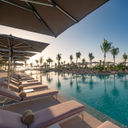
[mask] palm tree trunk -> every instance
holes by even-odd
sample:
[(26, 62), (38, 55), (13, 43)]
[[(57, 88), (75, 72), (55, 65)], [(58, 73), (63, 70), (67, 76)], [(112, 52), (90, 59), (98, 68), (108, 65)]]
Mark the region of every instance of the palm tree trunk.
[(113, 56), (114, 62), (114, 68), (115, 66), (115, 56)]
[(106, 59), (106, 53), (104, 53), (104, 69), (105, 71)]
[(78, 58), (77, 60), (76, 58), (76, 66), (77, 64)]

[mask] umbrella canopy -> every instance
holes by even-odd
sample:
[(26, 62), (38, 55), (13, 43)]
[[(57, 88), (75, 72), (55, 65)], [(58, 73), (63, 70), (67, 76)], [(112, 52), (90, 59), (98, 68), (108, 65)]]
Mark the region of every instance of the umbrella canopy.
[(8, 35), (0, 34), (0, 49), (9, 49), (11, 46), (13, 50), (24, 51), (25, 51), (40, 52), (46, 48), (49, 44), (41, 42), (34, 41), (20, 38), (10, 35)]
[[(25, 63), (20, 63), (16, 62), (12, 64), (15, 66), (23, 66), (24, 64)], [(5, 65), (8, 65), (8, 63), (5, 63)]]
[(16, 56), (16, 54), (14, 57), (14, 52), (13, 52), (14, 50), (21, 51), (25, 51), (40, 52), (46, 48), (49, 44), (35, 41), (24, 39), (12, 36), (13, 35), (8, 35), (0, 34), (0, 49), (4, 49), (8, 50), (8, 56), (6, 55), (1, 55), (1, 60), (5, 60), (4, 61), (8, 59), (8, 85), (9, 85), (11, 77), (12, 63), (13, 60), (18, 61), (22, 61), (30, 58), (26, 56), (27, 55), (23, 56), (18, 56), (20, 55)]
[[(25, 60), (29, 59), (29, 57), (23, 56), (13, 56), (13, 60)], [(8, 60), (9, 58), (9, 56), (1, 56), (0, 54), (0, 58), (7, 60), (6, 59)]]
[[(13, 55), (16, 56), (27, 56), (31, 57), (35, 55), (36, 54), (38, 53), (34, 52), (31, 52), (21, 51), (13, 50)], [(0, 55), (5, 56), (9, 56), (9, 53), (7, 49), (0, 49)]]
[(25, 63), (20, 63), (16, 62), (15, 64), (14, 62), (15, 66), (23, 66), (24, 64)]
[[(19, 62), (23, 61), (22, 62), (26, 61), (26, 59), (22, 58), (23, 59), (19, 58), (15, 58), (14, 61), (21, 61)], [(8, 58), (4, 58), (0, 57), (0, 61), (8, 61)], [(12, 64), (11, 62), (10, 66)]]
[(39, 33), (48, 35), (56, 37), (68, 28), (74, 24), (78, 22), (83, 18), (109, 0), (0, 0), (0, 12), (3, 12), (1, 13), (0, 14), (0, 25), (4, 25), (12, 27), (26, 30)]

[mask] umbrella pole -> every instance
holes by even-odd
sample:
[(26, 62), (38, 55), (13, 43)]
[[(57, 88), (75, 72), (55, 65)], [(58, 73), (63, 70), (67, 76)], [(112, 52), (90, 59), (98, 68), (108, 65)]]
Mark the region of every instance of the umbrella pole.
[(8, 88), (9, 90), (10, 81), (11, 72), (10, 74), (11, 63), (11, 54), (10, 41), (9, 43), (9, 54), (8, 67)]
[(40, 81), (42, 85), (42, 72), (40, 70)]
[(15, 60), (13, 60), (13, 72), (15, 72), (15, 66), (16, 68)]
[[(13, 49), (13, 44), (12, 39), (10, 39), (9, 44), (9, 54), (8, 67), (8, 89), (9, 89), (11, 77), (11, 75), (12, 63)], [(11, 35), (11, 37), (12, 37), (12, 36)]]

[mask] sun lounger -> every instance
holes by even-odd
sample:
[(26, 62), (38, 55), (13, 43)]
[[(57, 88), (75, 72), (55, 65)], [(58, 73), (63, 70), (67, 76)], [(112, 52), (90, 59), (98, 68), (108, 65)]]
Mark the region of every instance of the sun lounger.
[(48, 86), (46, 85), (41, 85), (43, 84), (39, 85), (33, 85), (24, 87), (24, 90), (31, 89), (35, 90), (36, 91), (37, 90), (48, 89)]
[[(35, 84), (40, 84), (42, 83), (37, 80), (24, 80), (26, 81), (22, 81), (22, 84), (26, 85)], [(15, 79), (13, 79), (10, 81), (17, 83), (20, 81), (15, 81)]]
[[(22, 81), (22, 85), (25, 87), (35, 85), (42, 85), (42, 83), (37, 81), (30, 82), (24, 81), (23, 83)], [(19, 82), (14, 80), (15, 79), (11, 79), (10, 83), (15, 84), (13, 85), (19, 86)], [(7, 81), (6, 79), (5, 81)]]
[[(43, 84), (39, 85), (32, 85), (24, 87), (23, 90), (33, 89), (35, 91), (39, 90), (48, 89), (48, 86), (46, 85), (41, 85)], [(18, 86), (17, 86), (14, 84), (10, 84), (9, 88), (13, 91), (19, 92), (20, 91)], [(8, 87), (8, 84), (7, 83), (4, 83), (0, 85), (2, 86), (6, 87), (4, 86)]]
[(59, 94), (58, 93), (58, 91), (49, 89), (35, 92), (26, 93), (26, 97), (23, 98), (23, 99), (18, 95), (20, 94), (13, 91), (8, 90), (4, 88), (0, 88), (0, 95), (10, 98), (17, 101), (26, 100), (31, 100), (35, 98), (41, 98), (47, 96), (51, 96)]
[[(43, 109), (39, 111), (35, 112), (35, 120), (30, 126), (30, 128), (40, 128), (47, 127), (54, 124), (58, 123), (62, 123), (62, 122), (67, 120), (77, 115), (83, 111), (84, 111), (84, 106), (76, 101), (72, 100), (70, 101), (68, 101), (54, 106), (48, 107), (50, 108)], [(44, 115), (46, 116), (43, 116)]]
[[(13, 77), (11, 77), (11, 82), (18, 83), (19, 83), (19, 80), (22, 82), (23, 80), (23, 82), (26, 81), (30, 80), (30, 79), (25, 80), (18, 79), (17, 77), (17, 79)], [(39, 81), (35, 81), (33, 78), (33, 81), (31, 80), (31, 82), (36, 82), (37, 82)], [(5, 79), (8, 80), (8, 78)]]
[(35, 79), (27, 75), (19, 75), (13, 74), (11, 77), (14, 79), (18, 80), (21, 79), (23, 81), (28, 80), (32, 80)]
[(38, 82), (38, 80), (27, 80), (27, 82)]
[(33, 78), (24, 77), (20, 79), (18, 78), (12, 77), (10, 78), (18, 82), (19, 80), (24, 81), (29, 81), (29, 80), (33, 81), (35, 79)]
[[(37, 80), (33, 80), (35, 79), (29, 76), (22, 76), (21, 78), (20, 76), (21, 79), (20, 80), (23, 82), (21, 83), (25, 85), (23, 86), (29, 86), (30, 84), (33, 85), (41, 84), (42, 83)], [(12, 77), (12, 82), (15, 82), (13, 83), (18, 82), (19, 82), (19, 76), (18, 78), (18, 76), (14, 75), (14, 77)]]
[(34, 85), (41, 85), (41, 82), (30, 82), (24, 81), (26, 82), (22, 82), (22, 84), (24, 87)]
[[(84, 106), (76, 101), (72, 100), (70, 101), (69, 101), (59, 104), (43, 109), (34, 113), (34, 122), (29, 125), (29, 128), (42, 128), (57, 124), (62, 123), (62, 122), (71, 118), (79, 114), (83, 111), (84, 111)], [(0, 127), (3, 128), (27, 128), (22, 123), (20, 120), (22, 115), (14, 112), (9, 112), (4, 110), (0, 110), (0, 120), (3, 120), (1, 121), (0, 122)], [(7, 115), (7, 119), (6, 117)]]
[(29, 80), (34, 80), (34, 78), (30, 77), (22, 77), (21, 79), (22, 81)]
[(96, 128), (120, 128), (120, 127), (116, 125), (109, 121), (106, 121), (99, 126)]

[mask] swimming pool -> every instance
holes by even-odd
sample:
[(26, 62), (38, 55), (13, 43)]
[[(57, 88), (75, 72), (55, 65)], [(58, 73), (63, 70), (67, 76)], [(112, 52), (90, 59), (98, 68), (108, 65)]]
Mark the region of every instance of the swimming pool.
[(93, 107), (94, 108), (123, 124), (127, 125), (128, 127), (128, 75), (119, 74), (115, 75), (83, 75), (61, 74), (52, 72), (50, 73), (42, 74), (41, 78), (44, 84), (50, 85), (48, 86), (51, 88), (53, 88), (59, 90), (60, 94), (62, 94), (64, 93), (69, 96), (73, 97), (79, 101)]

